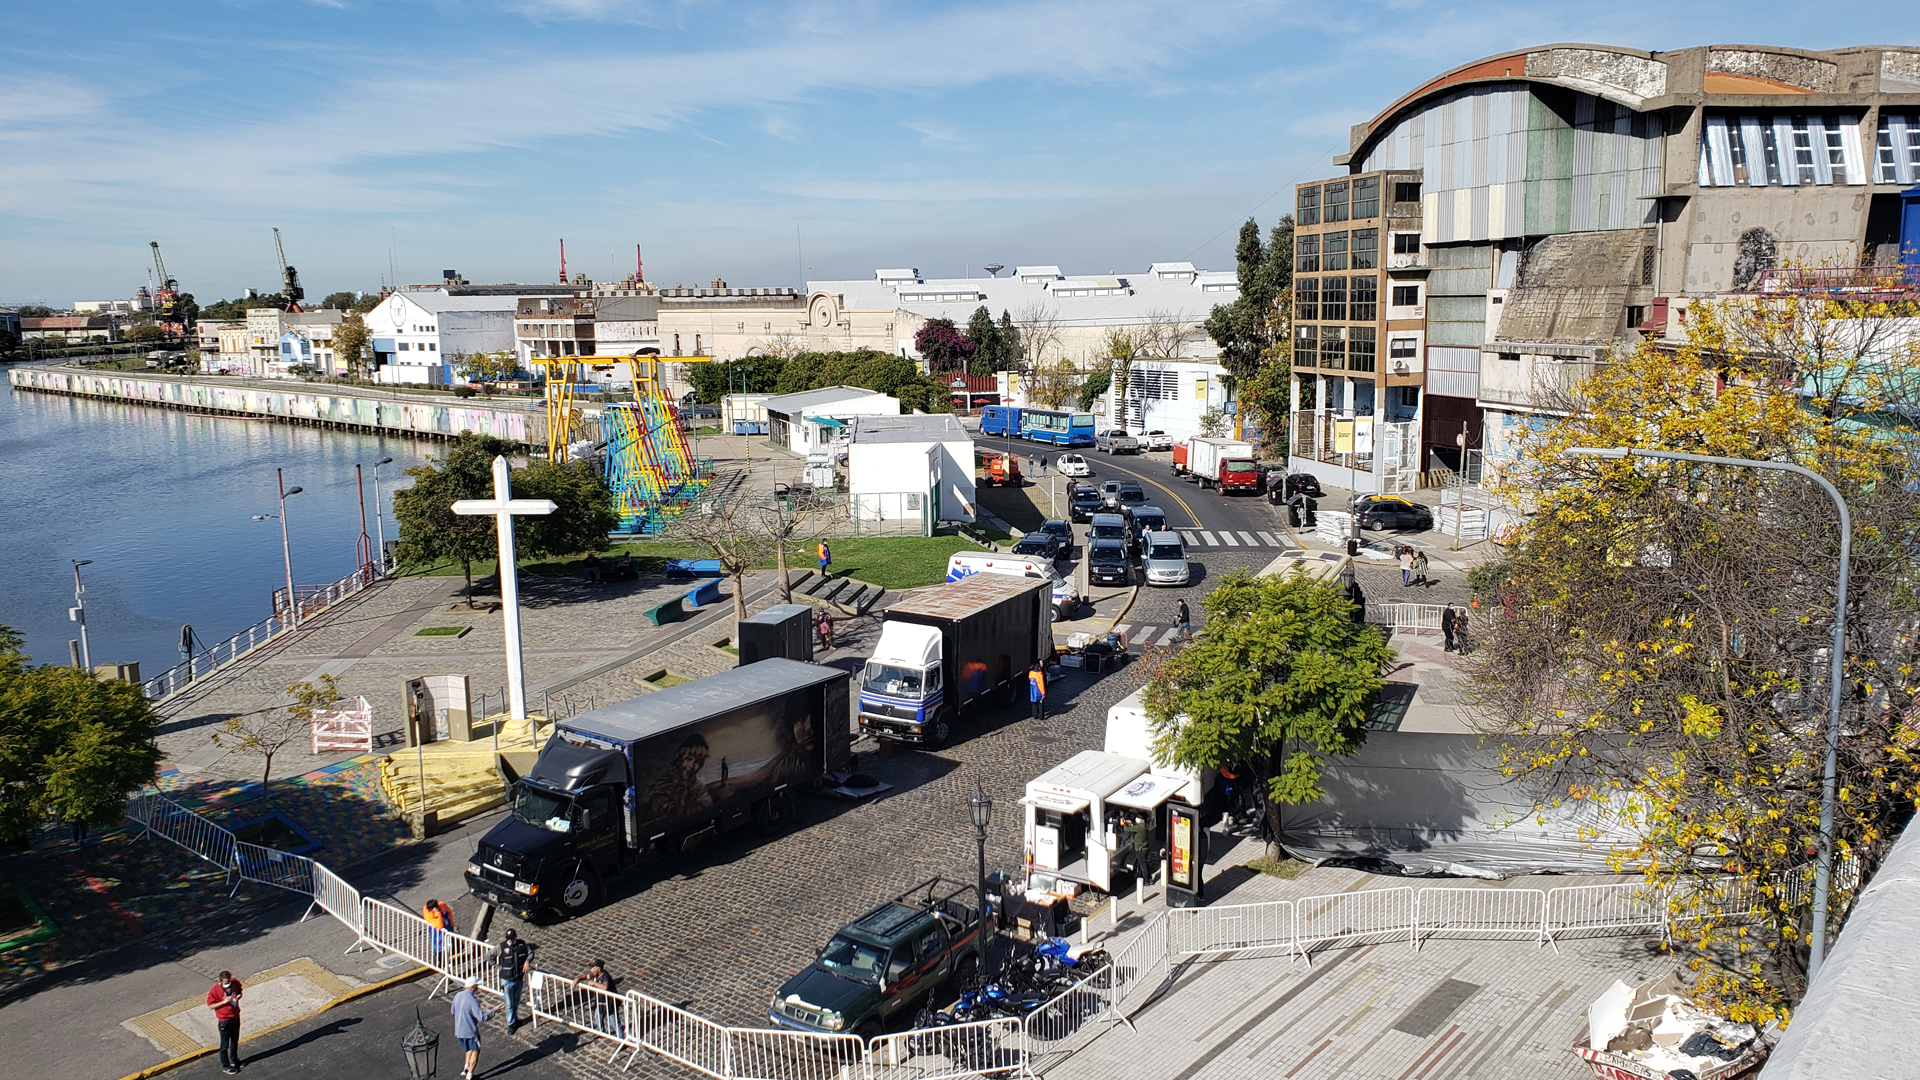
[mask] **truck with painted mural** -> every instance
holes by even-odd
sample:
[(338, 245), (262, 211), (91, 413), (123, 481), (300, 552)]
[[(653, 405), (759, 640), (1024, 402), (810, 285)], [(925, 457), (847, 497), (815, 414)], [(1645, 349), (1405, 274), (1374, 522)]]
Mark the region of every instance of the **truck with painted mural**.
[(512, 784), (511, 813), (482, 838), (464, 876), (473, 896), (528, 920), (548, 913), (570, 916), (589, 910), (606, 897), (606, 882), (635, 864), (646, 853), (680, 852), (721, 833), (748, 826), (772, 836), (789, 826), (795, 815), (794, 792), (851, 761), (847, 672), (784, 658), (772, 658), (561, 720), (530, 771)]
[(1006, 703), (1024, 699), (1029, 668), (1053, 650), (1048, 581), (986, 572), (920, 592), (886, 610), (879, 640), (861, 675), (858, 718), (861, 730), (880, 739), (932, 748), (946, 743), (962, 710), (996, 694)]

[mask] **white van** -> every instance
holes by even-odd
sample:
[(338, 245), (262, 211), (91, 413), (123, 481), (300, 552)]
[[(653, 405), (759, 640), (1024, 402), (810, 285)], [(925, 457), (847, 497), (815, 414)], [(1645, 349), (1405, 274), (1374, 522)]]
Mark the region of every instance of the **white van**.
[(989, 573), (1049, 580), (1052, 584), (1054, 621), (1062, 621), (1070, 616), (1077, 605), (1071, 581), (1062, 577), (1051, 560), (991, 552), (957, 552), (951, 556), (945, 581), (954, 582), (977, 573)]

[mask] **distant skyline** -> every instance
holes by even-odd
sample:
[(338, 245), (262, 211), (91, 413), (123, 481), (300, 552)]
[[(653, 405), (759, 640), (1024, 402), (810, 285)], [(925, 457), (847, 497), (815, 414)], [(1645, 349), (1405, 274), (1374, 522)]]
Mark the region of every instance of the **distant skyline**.
[(1237, 228), (1251, 214), (1265, 228), (1291, 208), (1293, 184), (1330, 172), (1349, 130), (1437, 72), (1504, 49), (1571, 40), (1664, 50), (1720, 42), (1812, 48), (1920, 43), (1920, 16), (1905, 7), (1828, 9), (1806, 4), (1494, 3), (1461, 6), (1393, 0), (1381, 4), (1036, 2), (939, 5), (649, 2), (645, 0), (319, 0), (230, 3), (23, 5), (10, 12), (0, 56), (0, 304), (127, 298), (150, 278), (149, 240), (159, 240), (170, 271), (203, 304), (279, 285), (271, 228), (279, 226), (309, 296), (436, 280), (449, 268), (474, 281), (554, 281), (564, 236), (569, 269), (603, 281), (633, 272), (636, 242), (654, 282), (755, 287), (868, 276), (877, 267), (914, 265), (930, 276), (983, 275), (982, 264), (1058, 263), (1069, 273), (1138, 272), (1155, 260), (1231, 269)]

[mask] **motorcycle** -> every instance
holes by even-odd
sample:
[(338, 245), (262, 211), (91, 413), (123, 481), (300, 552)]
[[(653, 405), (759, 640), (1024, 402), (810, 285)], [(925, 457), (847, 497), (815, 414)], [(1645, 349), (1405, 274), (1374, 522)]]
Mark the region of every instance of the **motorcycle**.
[(1027, 956), (1010, 958), (1002, 974), (1006, 980), (1022, 988), (1057, 994), (1095, 974), (1111, 963), (1111, 956), (1104, 949), (1090, 949), (1076, 954), (1067, 938), (1060, 937), (1044, 937)]

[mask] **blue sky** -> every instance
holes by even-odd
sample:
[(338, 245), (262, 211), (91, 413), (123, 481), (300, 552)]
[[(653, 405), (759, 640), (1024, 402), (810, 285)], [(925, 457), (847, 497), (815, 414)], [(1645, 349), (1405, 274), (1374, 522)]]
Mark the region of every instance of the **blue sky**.
[(564, 236), (570, 268), (600, 279), (632, 271), (635, 243), (644, 245), (649, 279), (693, 284), (721, 274), (736, 286), (791, 285), (809, 277), (863, 277), (879, 266), (917, 265), (925, 274), (958, 275), (987, 263), (1059, 263), (1070, 272), (1138, 271), (1157, 259), (1230, 267), (1235, 228), (1252, 212), (1265, 224), (1290, 207), (1292, 183), (1329, 171), (1348, 129), (1437, 72), (1508, 47), (1582, 40), (1661, 50), (1723, 41), (1819, 47), (1919, 41), (1917, 8), (1886, 6), (1871, 30), (1808, 4), (1381, 3), (1079, 2), (935, 4), (477, 0), (232, 0), (226, 3), (12, 5), (0, 45), (0, 303), (123, 297), (147, 280), (148, 240), (160, 240), (171, 272), (203, 302), (278, 284), (271, 229), (279, 225), (310, 294), (379, 287), (392, 264), (401, 282), (435, 281), (449, 267), (474, 280), (552, 280)]

